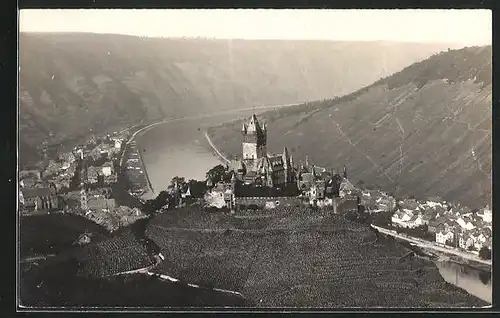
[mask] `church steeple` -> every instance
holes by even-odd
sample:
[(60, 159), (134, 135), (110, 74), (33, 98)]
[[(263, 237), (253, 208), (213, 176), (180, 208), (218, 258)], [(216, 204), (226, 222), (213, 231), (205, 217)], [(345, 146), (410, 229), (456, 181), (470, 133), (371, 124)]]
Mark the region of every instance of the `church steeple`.
[(345, 165), (344, 164), (343, 171), (343, 176), (346, 180), (347, 178), (347, 169)]

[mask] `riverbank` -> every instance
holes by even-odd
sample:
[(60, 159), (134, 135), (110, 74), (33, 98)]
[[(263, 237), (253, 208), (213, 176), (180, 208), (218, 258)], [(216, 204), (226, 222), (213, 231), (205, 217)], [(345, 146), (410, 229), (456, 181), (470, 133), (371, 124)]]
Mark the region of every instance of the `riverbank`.
[(448, 248), (436, 245), (432, 242), (423, 240), (421, 239), (395, 233), (393, 231), (385, 229), (381, 227), (371, 224), (372, 228), (376, 229), (382, 233), (388, 235), (395, 237), (399, 239), (407, 241), (416, 245), (424, 249), (428, 249), (434, 251), (450, 255), (455, 255), (460, 257), (464, 259), (487, 265), (492, 266), (492, 260), (484, 260), (480, 258), (475, 254), (469, 253), (455, 249)]
[(224, 162), (225, 163), (229, 164), (231, 163), (229, 159), (220, 152), (213, 143), (210, 138), (208, 134), (208, 131), (205, 131), (204, 136), (205, 134), (205, 137), (213, 151), (215, 156), (220, 160)]

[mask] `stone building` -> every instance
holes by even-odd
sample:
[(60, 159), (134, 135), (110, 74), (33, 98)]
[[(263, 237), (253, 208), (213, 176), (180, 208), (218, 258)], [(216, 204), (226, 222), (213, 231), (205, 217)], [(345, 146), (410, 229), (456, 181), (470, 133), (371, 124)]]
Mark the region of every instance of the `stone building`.
[(248, 123), (243, 124), (242, 129), (243, 140), (242, 145), (242, 159), (232, 161), (233, 170), (236, 172), (236, 178), (245, 184), (249, 185), (264, 186), (276, 188), (283, 188), (295, 182), (295, 172), (293, 166), (293, 158), (290, 156), (286, 147), (284, 147), (283, 153), (274, 155), (268, 154), (267, 149), (267, 128), (265, 124), (260, 124), (254, 114)]
[(19, 200), (21, 207), (29, 211), (49, 211), (54, 210), (59, 208), (59, 204), (55, 187), (51, 186), (52, 187), (36, 188), (24, 188), (20, 190), (19, 196)]

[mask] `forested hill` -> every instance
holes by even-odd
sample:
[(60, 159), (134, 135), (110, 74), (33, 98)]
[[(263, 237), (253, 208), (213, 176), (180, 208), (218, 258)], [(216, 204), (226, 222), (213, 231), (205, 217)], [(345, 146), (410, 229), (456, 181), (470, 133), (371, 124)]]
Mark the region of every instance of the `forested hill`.
[[(474, 207), (482, 206), (491, 201), (492, 146), (491, 141), (492, 101), (492, 46), (466, 48), (439, 53), (423, 61), (411, 65), (398, 72), (356, 92), (336, 99), (311, 103), (263, 115), (268, 122), (268, 150), (278, 152), (287, 144), (297, 163), (308, 154), (310, 161), (324, 166), (338, 168), (345, 164), (348, 168), (350, 179), (370, 187), (379, 188), (402, 195), (410, 195), (422, 197), (438, 195), (447, 200), (458, 201)], [(230, 125), (215, 128), (213, 140), (220, 150), (229, 154), (240, 154), (240, 121)]]
[(122, 35), (21, 33), (20, 38), (20, 112), (21, 162), (33, 157), (35, 146), (52, 134), (53, 142), (78, 138), (87, 135), (90, 127), (95, 131), (112, 130), (127, 123), (136, 123), (143, 119), (147, 121), (163, 117), (177, 116), (235, 108), (242, 108), (262, 105), (283, 104), (328, 98), (349, 93), (421, 59), (448, 48), (451, 44), (427, 44), (376, 42), (275, 41), (142, 38)]

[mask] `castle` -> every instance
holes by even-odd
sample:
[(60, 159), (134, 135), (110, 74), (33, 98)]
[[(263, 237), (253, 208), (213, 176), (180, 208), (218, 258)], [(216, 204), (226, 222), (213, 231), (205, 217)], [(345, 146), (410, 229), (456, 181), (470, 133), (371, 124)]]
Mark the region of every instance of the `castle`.
[(296, 182), (295, 171), (293, 164), (293, 158), (289, 154), (285, 146), (282, 154), (273, 155), (267, 154), (267, 128), (265, 124), (261, 126), (254, 114), (248, 123), (244, 123), (241, 130), (243, 136), (242, 149), (242, 158), (237, 160), (233, 160), (232, 165), (237, 179), (247, 185), (252, 184), (258, 186), (265, 186), (273, 188), (284, 188)]
[[(269, 201), (271, 197), (263, 195), (254, 195), (237, 191), (237, 183), (256, 188), (265, 188), (277, 190), (285, 190), (295, 189), (295, 201), (300, 202), (305, 200), (315, 205), (321, 202), (332, 202), (336, 197), (351, 201), (355, 198), (350, 195), (355, 193), (357, 189), (347, 180), (347, 170), (345, 166), (342, 176), (332, 170), (328, 170), (324, 168), (309, 164), (307, 156), (305, 164), (301, 164), (297, 167), (294, 166), (293, 159), (285, 146), (281, 154), (272, 155), (267, 153), (267, 128), (265, 123), (261, 125), (254, 114), (247, 123), (243, 123), (241, 130), (243, 136), (242, 147), (242, 158), (231, 160), (231, 165), (227, 167), (227, 172), (231, 173), (231, 182), (212, 184), (211, 180), (207, 180), (207, 185), (211, 189), (207, 195), (207, 199), (214, 206), (220, 207), (227, 206), (232, 209), (237, 209), (250, 203), (261, 203)], [(281, 200), (290, 201), (291, 197), (282, 195), (272, 200)]]

